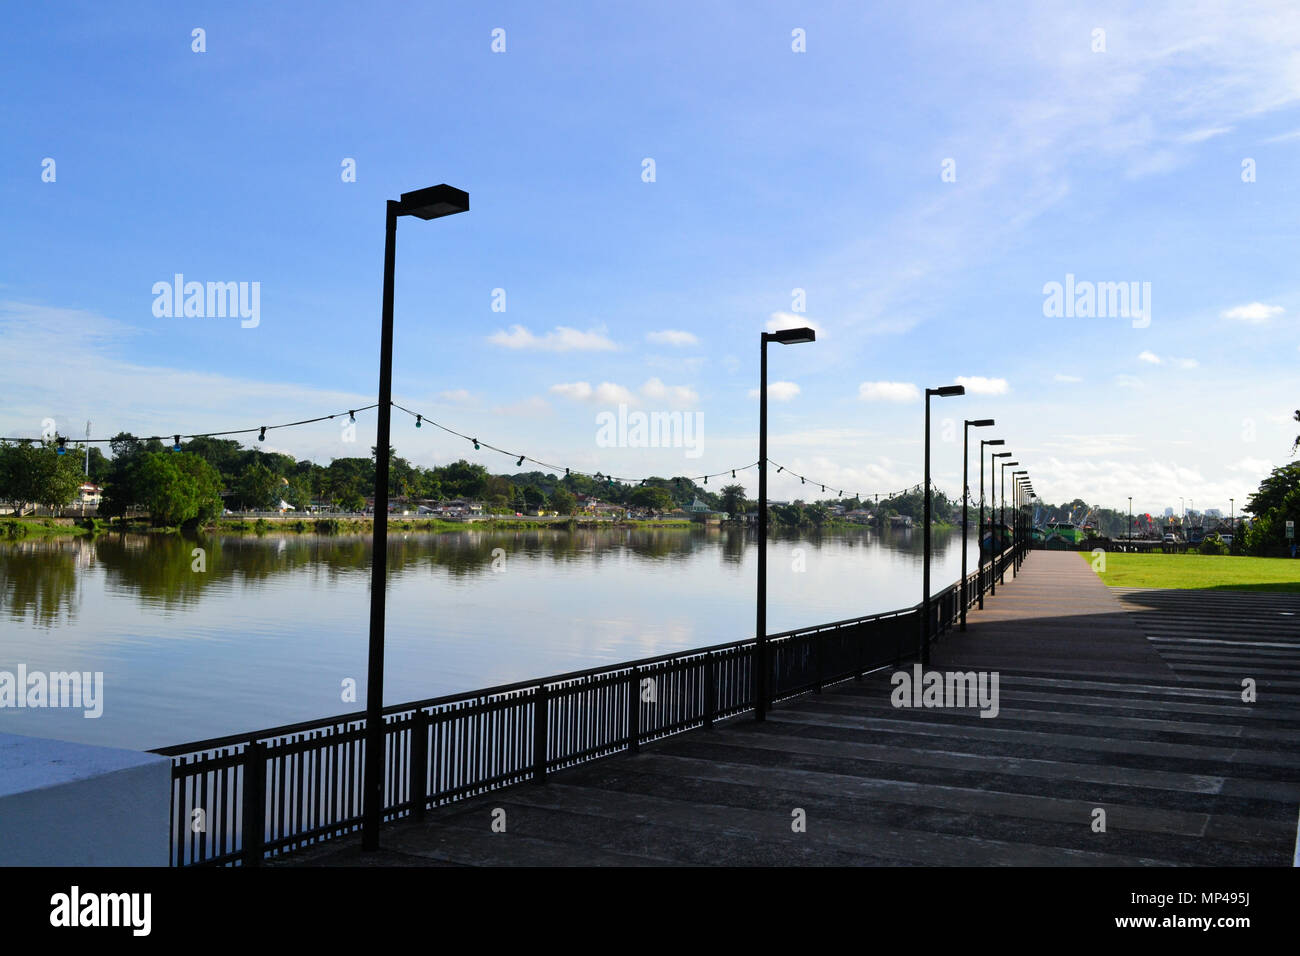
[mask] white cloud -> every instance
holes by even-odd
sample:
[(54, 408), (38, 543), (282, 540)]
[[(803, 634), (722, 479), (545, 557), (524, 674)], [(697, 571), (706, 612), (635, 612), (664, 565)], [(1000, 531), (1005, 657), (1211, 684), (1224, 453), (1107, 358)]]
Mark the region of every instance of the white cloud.
[(1249, 304), (1235, 307), (1221, 313), (1223, 318), (1254, 324), (1262, 324), (1285, 311), (1283, 307), (1254, 302)]
[[(799, 395), (801, 390), (797, 383), (786, 381), (769, 382), (768, 389), (768, 395), (771, 400), (778, 401), (788, 401)], [(748, 394), (751, 399), (757, 399), (759, 395), (759, 389), (751, 389)]]
[(1144, 351), (1139, 354), (1138, 360), (1152, 364), (1162, 364), (1162, 359), (1157, 355), (1149, 351)]
[(1198, 130), (1185, 134), (1179, 138), (1180, 142), (1192, 144), (1202, 142), (1219, 135), (1223, 135), (1232, 131), (1234, 127), (1212, 127)]
[(1056, 373), (1054, 376), (1054, 381), (1064, 383), (1077, 383), (1082, 382), (1083, 379), (1079, 376), (1069, 375), (1068, 374)]
[(490, 342), (507, 348), (549, 351), (611, 351), (618, 347), (607, 337), (603, 326), (583, 332), (569, 327), (560, 326), (540, 337), (535, 335), (523, 325), (511, 325), (509, 332), (498, 330), (489, 337)]
[(680, 330), (661, 330), (648, 333), (646, 339), (649, 343), (673, 346), (685, 346), (696, 345), (700, 342), (696, 335), (689, 332)]
[(878, 382), (862, 382), (859, 387), (859, 398), (868, 401), (905, 402), (917, 401), (920, 396), (919, 390), (916, 385), (910, 383), (882, 381)]
[(1199, 367), (1199, 361), (1193, 358), (1171, 358), (1171, 362), (1183, 369), (1195, 369)]
[(675, 386), (667, 386), (659, 378), (651, 378), (642, 385), (641, 392), (642, 396), (649, 401), (666, 402), (676, 405), (691, 405), (697, 403), (699, 397), (697, 392), (688, 386), (681, 385)]
[(627, 387), (615, 383), (603, 382), (596, 386), (584, 381), (552, 385), (549, 390), (553, 393), (577, 401), (590, 402), (596, 404), (641, 404), (642, 399), (652, 402), (666, 403), (678, 406), (696, 404), (699, 398), (698, 393), (688, 385), (668, 386), (657, 378), (651, 378), (642, 385), (639, 396)]
[(1003, 378), (990, 378), (978, 376), (958, 376), (955, 380), (957, 384), (964, 386), (968, 393), (978, 395), (999, 395), (1006, 394), (1009, 389), (1007, 380)]
[(439, 393), (438, 397), (444, 401), (459, 404), (470, 402), (473, 397), (469, 391), (464, 389), (456, 389), (443, 391)]

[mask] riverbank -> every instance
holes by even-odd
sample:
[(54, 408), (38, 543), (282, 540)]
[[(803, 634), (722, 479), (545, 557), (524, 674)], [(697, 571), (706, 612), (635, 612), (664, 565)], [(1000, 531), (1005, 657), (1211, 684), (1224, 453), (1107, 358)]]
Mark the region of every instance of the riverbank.
[[(389, 531), (434, 533), (493, 532), (505, 530), (550, 530), (563, 531), (599, 529), (688, 529), (701, 526), (688, 520), (600, 520), (578, 517), (567, 520), (535, 520), (516, 518), (485, 519), (468, 522), (449, 521), (433, 518), (389, 518)], [(12, 518), (0, 520), (0, 539), (20, 540), (25, 538), (82, 536), (110, 532), (124, 532), (136, 534), (174, 534), (184, 530), (174, 526), (156, 527), (145, 521), (107, 521), (102, 519), (48, 518)], [(373, 534), (373, 519), (359, 518), (310, 517), (287, 519), (242, 519), (222, 518), (204, 524), (200, 530), (208, 534), (287, 534)]]
[[(1100, 560), (1094, 567), (1102, 581), (1112, 587), (1180, 589), (1208, 589), (1300, 593), (1300, 560), (1243, 556), (1187, 554), (1145, 554), (1108, 552), (1104, 556), (1104, 573), (1100, 567)], [(1080, 551), (1081, 558), (1093, 565), (1093, 554)]]

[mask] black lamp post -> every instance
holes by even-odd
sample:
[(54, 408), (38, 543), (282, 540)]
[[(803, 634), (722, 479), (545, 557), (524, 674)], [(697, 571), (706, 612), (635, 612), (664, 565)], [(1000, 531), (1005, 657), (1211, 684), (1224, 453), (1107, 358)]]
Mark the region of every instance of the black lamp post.
[(1230, 553), (1235, 552), (1237, 540), (1237, 533), (1235, 527), (1235, 499), (1230, 497), (1230, 533), (1232, 536), (1232, 541), (1230, 547)]
[(1012, 472), (1013, 488), (1013, 524), (1012, 528), (1013, 536), (1012, 540), (1013, 554), (1013, 576), (1018, 573), (1021, 537), (1021, 507), (1020, 484), (1027, 473), (1024, 469)]
[(991, 566), (990, 593), (995, 595), (997, 582), (996, 559), (1001, 554), (1003, 547), (1001, 523), (998, 518), (999, 512), (998, 504), (999, 500), (996, 465), (999, 464), (993, 459), (1010, 458), (1013, 454), (1009, 452), (997, 452), (990, 455), (990, 479), (992, 495), (990, 514), (990, 529), (991, 533), (990, 548), (990, 562)]
[(402, 194), (400, 200), (388, 200), (386, 207), (386, 217), (378, 416), (376, 448), (375, 495), (370, 621), (368, 659), (365, 752), (363, 784), (363, 850), (378, 850), (383, 810), (383, 773), (385, 765), (385, 747), (383, 719), (383, 688), (387, 525), (390, 443), (395, 247), (397, 217), (409, 215), (428, 220), (464, 212), (469, 208), (468, 194), (457, 188), (443, 184)]
[(925, 390), (924, 478), (923, 585), (922, 617), (920, 632), (920, 660), (923, 665), (928, 664), (929, 656), (930, 621), (929, 617), (930, 597), (931, 494), (930, 477), (930, 396), (948, 397), (964, 395), (965, 391), (964, 386), (953, 385)]
[[(1001, 532), (1005, 527), (1006, 481), (1006, 467), (1018, 465), (1019, 461), (1003, 461), (1000, 468), (1001, 479), (1000, 486), (1001, 490), (1000, 505), (999, 531)], [(1004, 536), (1000, 541), (1002, 546), (999, 550), (999, 556), (1006, 550), (1006, 544)], [(1003, 567), (1000, 577), (999, 583), (1005, 584), (1005, 567)], [(1009, 455), (1011, 453), (1003, 453)]]
[[(969, 488), (968, 483), (968, 451), (970, 427), (986, 427), (995, 425), (994, 419), (964, 420), (963, 445), (963, 488), (962, 511), (962, 566), (960, 590), (961, 598), (961, 618), (960, 629), (964, 632), (967, 628), (967, 610), (969, 601), (967, 595), (967, 554), (968, 548), (967, 537)], [(981, 527), (982, 521), (983, 490), (982, 483), (982, 445), (981, 447)], [(980, 590), (982, 604), (982, 586)]]
[(766, 544), (768, 507), (767, 498), (767, 343), (774, 342), (785, 345), (815, 342), (815, 331), (810, 328), (796, 328), (761, 334), (760, 385), (759, 485), (758, 498), (758, 547), (756, 613), (756, 642), (754, 668), (755, 716), (758, 721), (765, 721), (769, 693), (767, 685), (768, 673), (766, 634)]
[[(979, 560), (982, 573), (984, 563), (984, 554), (982, 544), (982, 539), (985, 501), (984, 476), (984, 446), (989, 445), (1003, 446), (1006, 442), (1000, 438), (993, 440), (981, 440), (980, 445), (980, 511), (978, 537), (980, 549), (980, 555)], [(982, 611), (984, 605), (984, 592), (981, 572), (981, 582), (979, 590), (979, 607)], [(992, 483), (992, 461), (990, 457), (990, 483)], [(992, 552), (992, 536), (990, 542), (990, 556)]]

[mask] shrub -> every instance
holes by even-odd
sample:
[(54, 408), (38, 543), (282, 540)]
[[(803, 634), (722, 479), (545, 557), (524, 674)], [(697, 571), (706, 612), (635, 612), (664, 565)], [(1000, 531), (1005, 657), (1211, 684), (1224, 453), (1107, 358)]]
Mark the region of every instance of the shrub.
[(1203, 555), (1225, 555), (1229, 553), (1228, 545), (1216, 534), (1209, 534), (1200, 543), (1197, 548), (1198, 552)]

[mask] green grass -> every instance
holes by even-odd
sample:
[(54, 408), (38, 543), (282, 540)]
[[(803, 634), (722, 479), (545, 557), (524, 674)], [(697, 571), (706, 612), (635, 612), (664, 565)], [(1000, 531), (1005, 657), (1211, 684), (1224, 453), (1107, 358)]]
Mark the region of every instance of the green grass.
[(30, 537), (52, 537), (85, 535), (91, 533), (90, 529), (76, 524), (65, 524), (50, 518), (36, 518), (32, 517), (16, 518), (9, 517), (0, 522), (0, 538), (19, 539)]
[[(1105, 553), (1105, 573), (1098, 571), (1099, 576), (1108, 586), (1119, 587), (1182, 589), (1209, 589), (1300, 593), (1300, 560), (1283, 558), (1268, 558), (1190, 554), (1151, 554)], [(1093, 564), (1092, 553), (1081, 552), (1082, 559)]]

